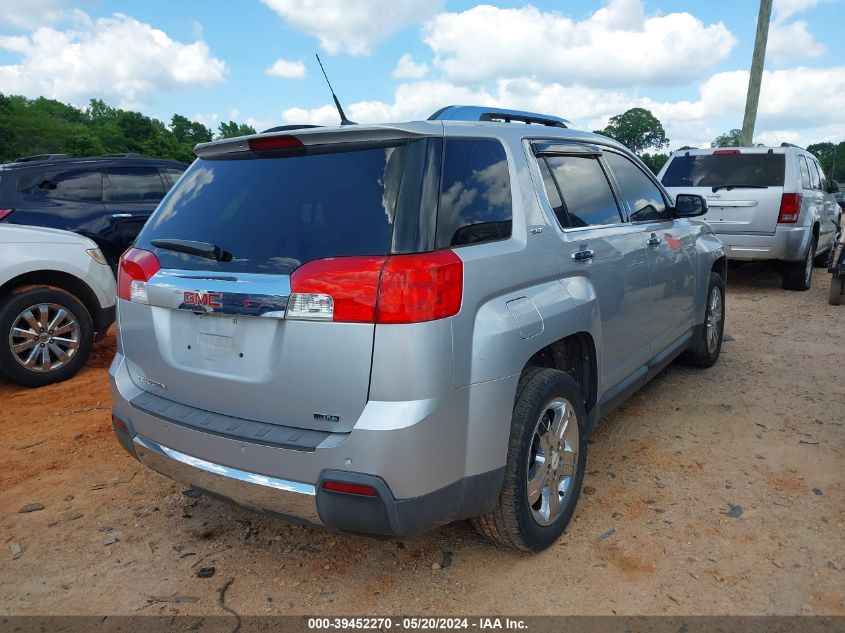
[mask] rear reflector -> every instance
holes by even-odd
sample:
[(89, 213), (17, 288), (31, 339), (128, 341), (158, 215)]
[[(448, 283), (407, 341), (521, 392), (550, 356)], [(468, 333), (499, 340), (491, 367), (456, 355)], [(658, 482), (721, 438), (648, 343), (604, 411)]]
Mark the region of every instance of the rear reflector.
[(304, 147), (303, 143), (295, 136), (285, 135), (277, 136), (258, 137), (249, 139), (248, 143), (250, 151), (265, 151), (280, 150), (299, 149)]
[(0, 209), (0, 220), (2, 220), (6, 218), (13, 210), (14, 209)]
[(734, 149), (725, 149), (721, 150), (717, 150), (713, 152), (713, 155), (724, 155), (741, 154), (740, 150)]
[(332, 481), (324, 481), (322, 487), (324, 490), (341, 493), (361, 496), (374, 497), (378, 496), (376, 490), (371, 486), (346, 482)]
[(117, 280), (118, 284), (118, 297), (122, 299), (142, 303), (148, 303), (146, 283), (160, 268), (159, 260), (154, 253), (140, 249), (130, 248), (120, 258)]
[(463, 266), (460, 258), (450, 249), (428, 253), (408, 255), (330, 258), (311, 261), (298, 268), (291, 276), (291, 293), (285, 318), (291, 319), (393, 324), (414, 323), (435, 320), (452, 316), (461, 309)]
[(114, 426), (123, 432), (128, 433), (128, 429), (126, 423), (118, 417), (112, 414), (112, 421)]
[(783, 193), (778, 219), (778, 223), (795, 223), (798, 221), (800, 214), (802, 197), (799, 193)]

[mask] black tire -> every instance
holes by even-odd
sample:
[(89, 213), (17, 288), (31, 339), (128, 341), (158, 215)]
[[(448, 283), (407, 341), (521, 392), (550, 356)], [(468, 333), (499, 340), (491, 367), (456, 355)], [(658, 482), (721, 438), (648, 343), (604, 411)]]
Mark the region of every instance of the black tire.
[(841, 305), (843, 286), (843, 277), (838, 275), (832, 275), (829, 294), (829, 304), (836, 306)]
[(810, 289), (812, 281), (813, 263), (815, 256), (816, 244), (815, 239), (810, 242), (810, 245), (804, 259), (798, 262), (787, 263), (784, 268), (782, 282), (783, 289), (798, 291), (806, 291)]
[[(7, 378), (20, 385), (28, 387), (39, 387), (65, 380), (73, 376), (85, 363), (92, 349), (94, 336), (92, 319), (86, 308), (76, 297), (65, 291), (56, 288), (44, 286), (29, 287), (13, 291), (0, 302), (0, 369)], [(29, 349), (48, 347), (49, 361), (55, 363), (57, 368), (38, 371), (26, 367), (18, 361), (12, 349), (13, 342), (21, 342), (27, 340), (20, 337), (11, 338), (13, 328), (18, 322), (20, 316), (29, 308), (41, 305), (53, 306), (66, 310), (70, 319), (61, 323), (68, 324), (72, 321), (75, 326), (65, 336), (46, 339), (43, 345), (35, 341)], [(69, 347), (63, 350), (68, 356), (68, 360), (64, 361), (50, 350), (66, 346), (58, 340), (70, 340), (64, 337), (76, 338), (75, 348)], [(35, 328), (30, 327), (31, 331), (36, 332)]]
[[(677, 358), (679, 362), (687, 365), (705, 368), (712, 367), (718, 359), (723, 341), (725, 316), (725, 289), (723, 280), (719, 274), (711, 271), (706, 298), (704, 321), (700, 332), (697, 338), (690, 347)], [(715, 342), (710, 336), (710, 330), (708, 326), (714, 316), (714, 308), (712, 299), (714, 291), (718, 293), (721, 310), (721, 315), (711, 324), (718, 329), (714, 334)]]
[[(498, 505), (493, 511), (472, 520), (477, 531), (497, 544), (525, 551), (538, 552), (550, 546), (562, 535), (574, 512), (583, 480), (587, 456), (586, 413), (582, 395), (578, 386), (570, 376), (559, 370), (547, 368), (532, 368), (525, 371), (520, 379), (513, 413), (504, 481)], [(562, 452), (561, 455), (569, 455), (570, 459), (548, 459), (549, 468), (559, 468), (568, 473), (559, 481), (552, 470), (554, 484), (548, 484), (548, 494), (559, 495), (558, 488), (566, 483), (566, 489), (556, 512), (550, 515), (548, 524), (544, 525), (534, 516), (547, 506), (541, 493), (532, 511), (528, 491), (529, 467), (538, 472), (543, 468), (537, 465), (538, 455), (535, 433), (548, 421), (548, 427), (552, 425), (549, 406), (564, 399), (571, 407), (563, 405), (561, 410), (571, 412), (568, 423), (577, 422), (577, 452)], [(570, 429), (567, 445), (572, 442)]]
[(828, 264), (829, 256), (832, 251), (832, 246), (822, 253), (817, 253), (814, 258), (813, 263), (814, 266), (820, 268), (826, 268)]

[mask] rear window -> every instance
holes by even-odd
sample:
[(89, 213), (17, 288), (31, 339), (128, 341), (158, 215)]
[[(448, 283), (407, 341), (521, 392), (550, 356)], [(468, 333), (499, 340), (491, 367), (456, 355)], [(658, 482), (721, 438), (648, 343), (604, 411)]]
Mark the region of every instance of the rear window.
[(785, 154), (753, 153), (749, 154), (734, 154), (682, 155), (672, 158), (662, 180), (663, 185), (667, 187), (707, 187), (731, 185), (784, 186)]
[[(326, 257), (369, 255), (383, 255), (390, 252), (396, 209), (407, 143), (364, 146), (360, 149), (281, 157), (198, 159), (167, 195), (136, 241), (136, 246), (157, 252), (163, 268), (173, 268), (287, 274), (305, 262)], [(151, 247), (151, 241), (156, 239), (181, 239), (213, 243), (232, 255), (231, 261), (223, 262)]]

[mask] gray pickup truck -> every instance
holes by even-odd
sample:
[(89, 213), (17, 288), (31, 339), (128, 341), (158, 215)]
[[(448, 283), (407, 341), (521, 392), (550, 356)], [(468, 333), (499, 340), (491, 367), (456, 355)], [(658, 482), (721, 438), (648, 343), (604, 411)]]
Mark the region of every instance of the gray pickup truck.
[(471, 518), (481, 533), (504, 545), (533, 552), (549, 546), (560, 536), (574, 511), (584, 475), (589, 434), (599, 420), (676, 358), (706, 368), (717, 362), (722, 341), (726, 260), (722, 245), (700, 217), (707, 203), (698, 195), (679, 195), (674, 201), (634, 155), (609, 138), (569, 129), (564, 120), (544, 115), (473, 107), (448, 107), (421, 122), (288, 130), (198, 145), (196, 161), (164, 199), (119, 265), (118, 352), (111, 367), (114, 429), (121, 444), (138, 460), (171, 478), (270, 515), (346, 531), (392, 535), (415, 534), (452, 521)]

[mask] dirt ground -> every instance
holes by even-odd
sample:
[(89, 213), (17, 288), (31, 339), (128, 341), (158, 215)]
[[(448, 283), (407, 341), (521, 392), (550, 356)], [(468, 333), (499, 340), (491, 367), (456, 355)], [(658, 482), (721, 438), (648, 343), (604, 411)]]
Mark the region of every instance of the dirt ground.
[[(230, 581), (224, 603), (238, 614), (677, 614), (845, 614), (845, 309), (827, 305), (827, 272), (817, 268), (814, 287), (807, 293), (782, 291), (778, 277), (761, 265), (731, 271), (727, 299), (726, 339), (719, 364), (707, 371), (673, 365), (600, 424), (589, 445), (588, 474), (574, 520), (559, 543), (538, 556), (501, 550), (479, 538), (467, 523), (454, 524), (418, 538), (379, 540), (293, 526), (209, 499), (183, 496), (184, 488), (141, 466), (122, 451), (111, 433), (107, 369), (115, 348), (113, 335), (100, 343), (87, 367), (73, 381), (29, 391), (0, 380), (0, 614), (222, 614), (219, 590)], [(44, 509), (22, 514), (18, 510), (29, 503), (43, 503)], [(215, 568), (212, 577), (197, 577), (203, 568)]]

